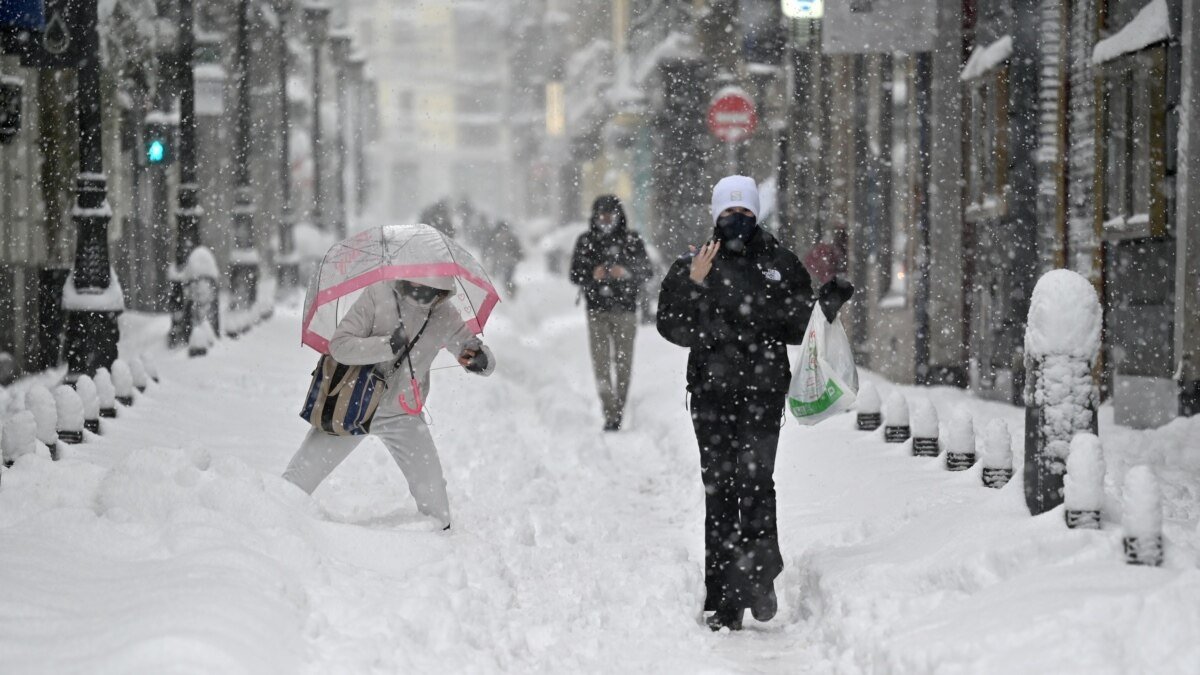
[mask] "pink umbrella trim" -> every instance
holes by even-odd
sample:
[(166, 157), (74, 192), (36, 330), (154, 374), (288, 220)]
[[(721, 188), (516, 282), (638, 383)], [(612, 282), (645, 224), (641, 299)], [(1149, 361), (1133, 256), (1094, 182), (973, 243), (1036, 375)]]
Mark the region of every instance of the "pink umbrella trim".
[(498, 293), (490, 282), (472, 273), (458, 263), (428, 263), (412, 265), (396, 265), (380, 267), (321, 291), (304, 319), (302, 343), (322, 353), (328, 353), (329, 340), (310, 330), (309, 326), (317, 310), (322, 306), (339, 298), (376, 283), (390, 280), (427, 277), (462, 277), (486, 292), (485, 298), (476, 312), (476, 317), (466, 322), (466, 328), (479, 335), (499, 300)]

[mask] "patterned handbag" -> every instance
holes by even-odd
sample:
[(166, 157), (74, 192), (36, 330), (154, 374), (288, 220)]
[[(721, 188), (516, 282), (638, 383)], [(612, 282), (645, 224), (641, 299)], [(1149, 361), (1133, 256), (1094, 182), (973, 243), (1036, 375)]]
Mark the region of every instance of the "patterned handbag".
[[(368, 435), (373, 415), (386, 394), (386, 374), (379, 364), (361, 365), (350, 365), (339, 363), (329, 355), (322, 355), (313, 373), (313, 377), (300, 415), (316, 429), (335, 436)], [(423, 333), (430, 320), (428, 315), (423, 325), (394, 362), (393, 370), (403, 362)]]

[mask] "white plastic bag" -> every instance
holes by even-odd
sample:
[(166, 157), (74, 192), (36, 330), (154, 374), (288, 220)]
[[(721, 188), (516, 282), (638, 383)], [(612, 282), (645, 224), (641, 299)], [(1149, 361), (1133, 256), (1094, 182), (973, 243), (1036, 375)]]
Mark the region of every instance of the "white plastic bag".
[(788, 393), (788, 407), (801, 424), (811, 425), (852, 408), (855, 401), (858, 388), (858, 376), (849, 341), (840, 318), (831, 323), (827, 321), (820, 307), (815, 307), (801, 346), (799, 361), (796, 365)]

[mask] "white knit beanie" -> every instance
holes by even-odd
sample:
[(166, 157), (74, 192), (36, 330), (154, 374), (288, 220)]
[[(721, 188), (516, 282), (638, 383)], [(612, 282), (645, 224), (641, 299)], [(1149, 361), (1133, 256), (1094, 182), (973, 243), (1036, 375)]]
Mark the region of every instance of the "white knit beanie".
[(714, 226), (723, 210), (733, 207), (743, 207), (748, 209), (757, 217), (760, 211), (759, 195), (755, 181), (750, 177), (738, 175), (722, 178), (713, 189), (711, 209)]

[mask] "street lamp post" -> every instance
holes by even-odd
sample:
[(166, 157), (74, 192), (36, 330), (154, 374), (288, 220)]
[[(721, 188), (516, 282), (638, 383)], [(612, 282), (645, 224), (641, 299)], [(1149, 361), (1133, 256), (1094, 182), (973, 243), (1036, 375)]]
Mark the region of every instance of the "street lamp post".
[(281, 191), (281, 214), (279, 224), (279, 277), (281, 287), (290, 287), (298, 285), (299, 274), (294, 242), (294, 214), (292, 206), (290, 140), (290, 118), (288, 88), (289, 75), (291, 70), (291, 54), (288, 46), (287, 31), (290, 9), (287, 5), (280, 11), (278, 48), (280, 52), (278, 60), (278, 67), (280, 118), (280, 149), (279, 164)]
[(73, 33), (80, 38), (80, 58), (77, 68), (76, 108), (78, 123), (79, 171), (76, 182), (76, 203), (72, 213), (77, 235), (74, 267), (64, 288), (63, 307), (67, 313), (66, 342), (67, 380), (73, 382), (82, 374), (92, 375), (100, 367), (111, 367), (118, 354), (119, 329), (116, 317), (124, 310), (124, 298), (119, 282), (111, 268), (108, 244), (108, 225), (111, 218), (111, 208), (107, 199), (107, 183), (103, 163), (99, 39), (97, 29), (97, 0), (78, 0), (76, 17), (82, 22)]
[(337, 115), (336, 137), (337, 165), (337, 208), (333, 224), (339, 240), (347, 235), (347, 215), (348, 211), (346, 183), (347, 161), (347, 134), (350, 126), (348, 116), (348, 88), (350, 80), (348, 71), (351, 48), (351, 35), (342, 29), (333, 33), (330, 37), (335, 73), (335, 91)]
[(311, 134), (312, 142), (313, 182), (313, 208), (312, 215), (313, 225), (319, 230), (325, 230), (323, 207), (324, 202), (321, 160), (321, 145), (322, 69), (321, 65), (323, 45), (327, 35), (330, 10), (327, 5), (313, 4), (304, 7), (307, 30), (312, 49), (312, 67), (313, 117)]
[[(249, 310), (255, 303), (259, 261), (254, 239), (254, 219), (256, 207), (251, 185), (251, 175), (249, 162), (250, 136), (250, 93), (249, 24), (250, 0), (240, 0), (237, 26), (236, 59), (238, 73), (234, 144), (234, 203), (232, 211), (232, 221), (234, 236), (234, 249), (231, 255), (231, 303), (234, 309)], [(241, 330), (244, 326), (234, 325), (233, 330)]]
[(175, 216), (177, 232), (174, 276), (171, 287), (172, 325), (168, 340), (173, 347), (187, 344), (192, 328), (192, 299), (185, 295), (183, 273), (189, 256), (199, 243), (199, 221), (202, 211), (198, 199), (198, 173), (195, 141), (196, 133), (194, 58), (194, 16), (192, 0), (180, 0), (179, 9), (178, 58), (180, 95), (179, 146), (180, 183), (177, 190), (177, 207)]
[(360, 217), (365, 209), (366, 192), (365, 183), (365, 171), (364, 138), (366, 121), (364, 84), (365, 80), (365, 57), (361, 54), (354, 54), (349, 61), (349, 75), (351, 99), (351, 155), (354, 169), (353, 198), (355, 215)]

